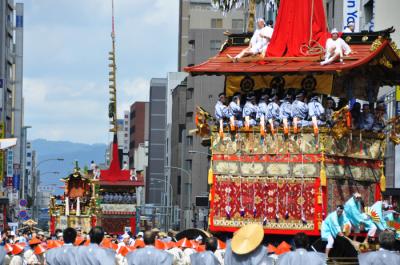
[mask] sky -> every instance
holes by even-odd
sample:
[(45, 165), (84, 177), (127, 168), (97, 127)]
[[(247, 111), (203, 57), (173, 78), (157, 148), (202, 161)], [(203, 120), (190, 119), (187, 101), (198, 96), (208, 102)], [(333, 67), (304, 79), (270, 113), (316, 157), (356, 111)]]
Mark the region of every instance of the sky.
[[(64, 140), (83, 143), (106, 143), (112, 139), (109, 134), (108, 105), (109, 98), (108, 89), (108, 53), (111, 49), (111, 0), (15, 0), (24, 3), (24, 78), (23, 82), (25, 106), (25, 125), (30, 125), (28, 139), (42, 138), (49, 140)], [(118, 108), (119, 116), (135, 101), (146, 101), (149, 97), (149, 85), (151, 77), (166, 77), (167, 73), (177, 71), (179, 0), (115, 0), (115, 12)]]

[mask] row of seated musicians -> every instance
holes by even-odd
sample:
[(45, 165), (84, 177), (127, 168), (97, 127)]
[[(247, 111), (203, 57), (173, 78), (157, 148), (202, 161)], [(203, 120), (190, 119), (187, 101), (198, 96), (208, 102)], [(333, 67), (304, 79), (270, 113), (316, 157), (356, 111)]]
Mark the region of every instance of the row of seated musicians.
[(377, 132), (381, 132), (386, 127), (386, 107), (384, 101), (378, 101), (373, 109), (373, 104), (362, 104), (355, 101), (349, 102), (344, 99), (340, 99), (337, 105), (335, 98), (319, 95), (314, 93), (308, 96), (304, 90), (299, 90), (296, 94), (292, 93), (287, 93), (280, 97), (276, 94), (270, 94), (264, 91), (258, 98), (258, 104), (256, 95), (252, 92), (246, 95), (246, 102), (242, 107), (241, 102), (242, 95), (238, 93), (233, 96), (228, 105), (225, 93), (220, 93), (218, 97), (218, 101), (215, 106), (215, 117), (221, 131), (224, 126), (230, 125), (231, 129), (245, 127), (260, 125), (264, 126), (269, 124), (272, 130), (281, 125), (286, 126), (295, 125), (296, 127), (317, 126), (323, 126), (330, 127), (334, 126), (333, 113), (348, 105), (352, 107), (350, 109), (352, 129), (357, 129)]

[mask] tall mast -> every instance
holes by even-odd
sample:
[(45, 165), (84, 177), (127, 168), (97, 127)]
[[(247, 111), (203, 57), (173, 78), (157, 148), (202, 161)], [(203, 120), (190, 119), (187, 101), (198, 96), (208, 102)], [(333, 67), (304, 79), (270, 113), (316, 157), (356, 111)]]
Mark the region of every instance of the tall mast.
[(112, 51), (109, 52), (109, 56), (108, 58), (110, 63), (109, 64), (110, 69), (109, 74), (109, 89), (110, 97), (109, 110), (110, 126), (111, 124), (110, 132), (114, 132), (115, 136), (116, 135), (117, 129), (117, 100), (116, 77), (116, 72), (117, 66), (116, 68), (115, 49), (115, 33), (114, 10), (114, 0), (112, 0), (112, 29), (111, 33), (112, 43)]

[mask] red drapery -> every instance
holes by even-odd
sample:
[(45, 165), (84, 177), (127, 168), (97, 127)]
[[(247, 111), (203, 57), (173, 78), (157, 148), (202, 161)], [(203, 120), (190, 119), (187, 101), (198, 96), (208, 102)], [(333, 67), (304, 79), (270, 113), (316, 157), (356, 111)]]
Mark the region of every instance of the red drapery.
[(267, 51), (267, 55), (272, 57), (293, 56), (303, 56), (300, 50), (302, 45), (308, 45), (310, 38), (310, 32), (312, 27), (312, 40), (317, 41), (323, 48), (329, 35), (327, 29), (325, 14), (322, 0), (281, 0), (273, 35)]
[(53, 235), (55, 234), (55, 226), (56, 218), (55, 216), (51, 216), (50, 219), (50, 234)]
[(97, 220), (96, 216), (92, 215), (91, 218), (91, 227), (95, 227), (96, 225)]
[(129, 181), (130, 179), (130, 171), (128, 170), (121, 170), (121, 166), (119, 158), (118, 149), (117, 137), (114, 134), (114, 139), (112, 147), (112, 161), (111, 161), (109, 169), (105, 170), (101, 170), (100, 176), (100, 180), (103, 181)]

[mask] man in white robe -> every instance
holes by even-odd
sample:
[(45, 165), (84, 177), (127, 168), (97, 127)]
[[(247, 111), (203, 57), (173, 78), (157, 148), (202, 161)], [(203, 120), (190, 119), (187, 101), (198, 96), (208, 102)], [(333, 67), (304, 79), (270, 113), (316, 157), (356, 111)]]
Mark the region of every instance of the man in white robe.
[(294, 237), (295, 250), (290, 252), (286, 253), (278, 257), (277, 265), (322, 265), (326, 264), (326, 256), (322, 253), (306, 251), (309, 246), (309, 240), (307, 236), (303, 233), (297, 233)]
[(241, 51), (239, 54), (233, 57), (228, 54), (227, 56), (233, 60), (235, 62), (237, 62), (240, 58), (259, 54), (264, 54), (268, 47), (269, 42), (272, 37), (273, 32), (273, 28), (270, 27), (265, 25), (265, 23), (264, 19), (260, 18), (258, 19), (257, 20), (257, 28), (254, 32), (252, 38), (251, 38), (249, 46)]
[(344, 33), (354, 33), (355, 29), (355, 24), (352, 22), (350, 22), (350, 24), (349, 22), (343, 32)]
[(331, 32), (332, 37), (327, 40), (325, 49), (326, 51), (325, 56), (325, 60), (320, 63), (322, 65), (327, 65), (338, 61), (343, 62), (343, 57), (344, 55), (348, 56), (352, 52), (350, 47), (343, 39), (339, 37), (339, 32), (335, 29), (334, 28)]

